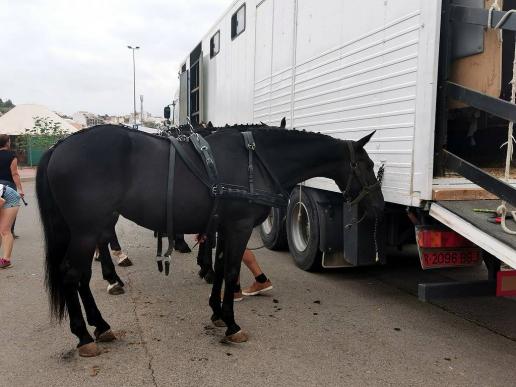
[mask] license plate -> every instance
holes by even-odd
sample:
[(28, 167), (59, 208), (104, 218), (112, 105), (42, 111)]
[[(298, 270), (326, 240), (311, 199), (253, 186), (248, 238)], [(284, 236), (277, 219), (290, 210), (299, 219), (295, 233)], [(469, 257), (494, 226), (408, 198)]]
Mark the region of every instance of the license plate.
[(464, 248), (462, 249), (447, 250), (445, 249), (421, 249), (420, 253), (420, 257), (422, 268), (425, 269), (465, 266), (475, 266), (481, 264), (482, 260), (480, 248)]

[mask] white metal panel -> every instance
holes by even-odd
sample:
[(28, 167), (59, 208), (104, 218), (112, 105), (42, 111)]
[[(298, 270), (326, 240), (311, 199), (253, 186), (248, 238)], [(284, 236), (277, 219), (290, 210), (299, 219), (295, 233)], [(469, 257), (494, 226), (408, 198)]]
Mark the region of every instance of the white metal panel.
[[(357, 139), (376, 129), (378, 131), (366, 148), (377, 166), (386, 163), (383, 191), (387, 201), (408, 205), (419, 205), (422, 199), (431, 199), (439, 34), (440, 28), (440, 0), (371, 0), (364, 4), (339, 0), (247, 0), (246, 31), (233, 42), (230, 37), (230, 17), (245, 1), (234, 1), (232, 6), (203, 39), (203, 51), (209, 52), (209, 39), (219, 28), (221, 32), (221, 51), (214, 59), (205, 58), (206, 117), (218, 125), (239, 122), (263, 121), (276, 124), (282, 116), (292, 117), (289, 127), (318, 131), (343, 139)], [(315, 179), (307, 183), (319, 188), (338, 190), (335, 185), (323, 179)]]
[(273, 29), (273, 50), (272, 63), (271, 86), (271, 108), (268, 123), (272, 125), (278, 125), (283, 117), (287, 117), (287, 125), (290, 126), (292, 93), (292, 75), (294, 30), (295, 0), (274, 0), (273, 18), (274, 22)]
[[(300, 128), (322, 132), (343, 139), (357, 139), (376, 129), (376, 134), (366, 148), (376, 165), (387, 164), (382, 191), (387, 201), (409, 205), (414, 204), (413, 195), (414, 136), (419, 92), (426, 89), (419, 86), (420, 72), (432, 73), (419, 58), (422, 33), (422, 3), (436, 4), (437, 0), (429, 1), (396, 1), (372, 0), (367, 3), (367, 7), (351, 7), (346, 2), (332, 1), (321, 3), (308, 0), (299, 0), (297, 34), (293, 126)], [(433, 23), (425, 27), (435, 35), (439, 28), (438, 18), (434, 17)], [(427, 138), (434, 129), (430, 119), (423, 129)], [(326, 189), (329, 184), (318, 179), (307, 183), (313, 186), (323, 185)], [(421, 109), (433, 110), (429, 105)], [(435, 84), (429, 87), (435, 89)]]
[(416, 123), (414, 132), (413, 182), (412, 205), (419, 205), (420, 200), (432, 200), (434, 146), (435, 137), (437, 88), (438, 73), (441, 12), (441, 0), (421, 1), (421, 37), (419, 47), (418, 74), (417, 82), (418, 86), (418, 95), (416, 107)]
[[(255, 59), (255, 14), (256, 0), (250, 1), (239, 0), (234, 2), (228, 10), (210, 30), (203, 39), (203, 51), (209, 53), (210, 48), (209, 39), (220, 29), (220, 53), (213, 58), (208, 55), (204, 56), (205, 68), (204, 84), (205, 88), (205, 109), (206, 115), (205, 120), (211, 120), (215, 126), (253, 121), (253, 110), (254, 90), (253, 86)], [(246, 24), (245, 31), (235, 39), (231, 40), (231, 15), (245, 2), (246, 6)]]
[(256, 7), (255, 44), (255, 55), (254, 60), (255, 64), (254, 87), (254, 102), (253, 113), (254, 111), (253, 121), (260, 121), (269, 122), (271, 107), (271, 79), (272, 65), (273, 43), (273, 22), (274, 0), (265, 0)]

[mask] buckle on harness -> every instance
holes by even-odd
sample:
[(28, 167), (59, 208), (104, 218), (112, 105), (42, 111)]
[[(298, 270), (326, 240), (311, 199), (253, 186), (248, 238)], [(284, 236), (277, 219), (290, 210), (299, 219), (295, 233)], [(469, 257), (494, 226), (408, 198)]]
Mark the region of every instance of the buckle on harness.
[(254, 151), (256, 148), (256, 146), (254, 142), (253, 143), (249, 143), (247, 146), (247, 148)]
[(214, 184), (211, 188), (211, 192), (212, 196), (218, 196), (222, 195), (224, 188), (224, 187), (218, 184)]

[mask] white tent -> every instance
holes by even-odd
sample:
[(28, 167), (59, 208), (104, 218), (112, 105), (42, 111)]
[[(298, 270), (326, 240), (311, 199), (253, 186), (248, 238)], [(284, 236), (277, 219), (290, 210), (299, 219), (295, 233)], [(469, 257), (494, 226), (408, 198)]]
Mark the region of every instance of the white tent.
[(25, 134), (25, 129), (30, 129), (34, 127), (34, 121), (36, 117), (46, 118), (60, 124), (61, 128), (71, 133), (79, 130), (73, 126), (68, 122), (44, 106), (32, 104), (21, 104), (23, 105), (18, 105), (2, 116), (0, 118), (0, 134), (17, 135)]

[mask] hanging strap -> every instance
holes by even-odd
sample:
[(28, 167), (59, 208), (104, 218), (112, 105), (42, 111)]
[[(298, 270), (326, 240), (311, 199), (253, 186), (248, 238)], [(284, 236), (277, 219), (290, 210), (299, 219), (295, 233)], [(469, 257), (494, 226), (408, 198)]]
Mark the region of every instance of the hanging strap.
[(254, 175), (253, 158), (253, 154), (256, 149), (256, 145), (253, 137), (251, 132), (243, 132), (242, 134), (244, 138), (245, 146), (248, 150), (248, 174), (249, 192), (254, 195)]
[(218, 172), (215, 163), (213, 159), (211, 148), (209, 144), (203, 137), (196, 133), (195, 133), (190, 136), (190, 140), (203, 161), (209, 179), (212, 185), (218, 183)]
[(173, 216), (173, 193), (174, 189), (175, 173), (175, 164), (176, 154), (175, 147), (170, 136), (169, 138), (170, 142), (169, 159), (168, 169), (167, 192), (166, 208), (167, 224), (167, 234), (169, 238), (174, 238)]
[(267, 193), (260, 195), (262, 196), (270, 198), (274, 205), (283, 206), (287, 204), (290, 195), (282, 186), (270, 168), (265, 160), (261, 155), (256, 145), (252, 132), (248, 131), (249, 132), (242, 132), (245, 144), (249, 152), (248, 160), (249, 180), (250, 185), (253, 184), (253, 189), (250, 193), (254, 194), (254, 178), (253, 155), (254, 154), (259, 162), (260, 162), (280, 193), (278, 194), (273, 194)]

